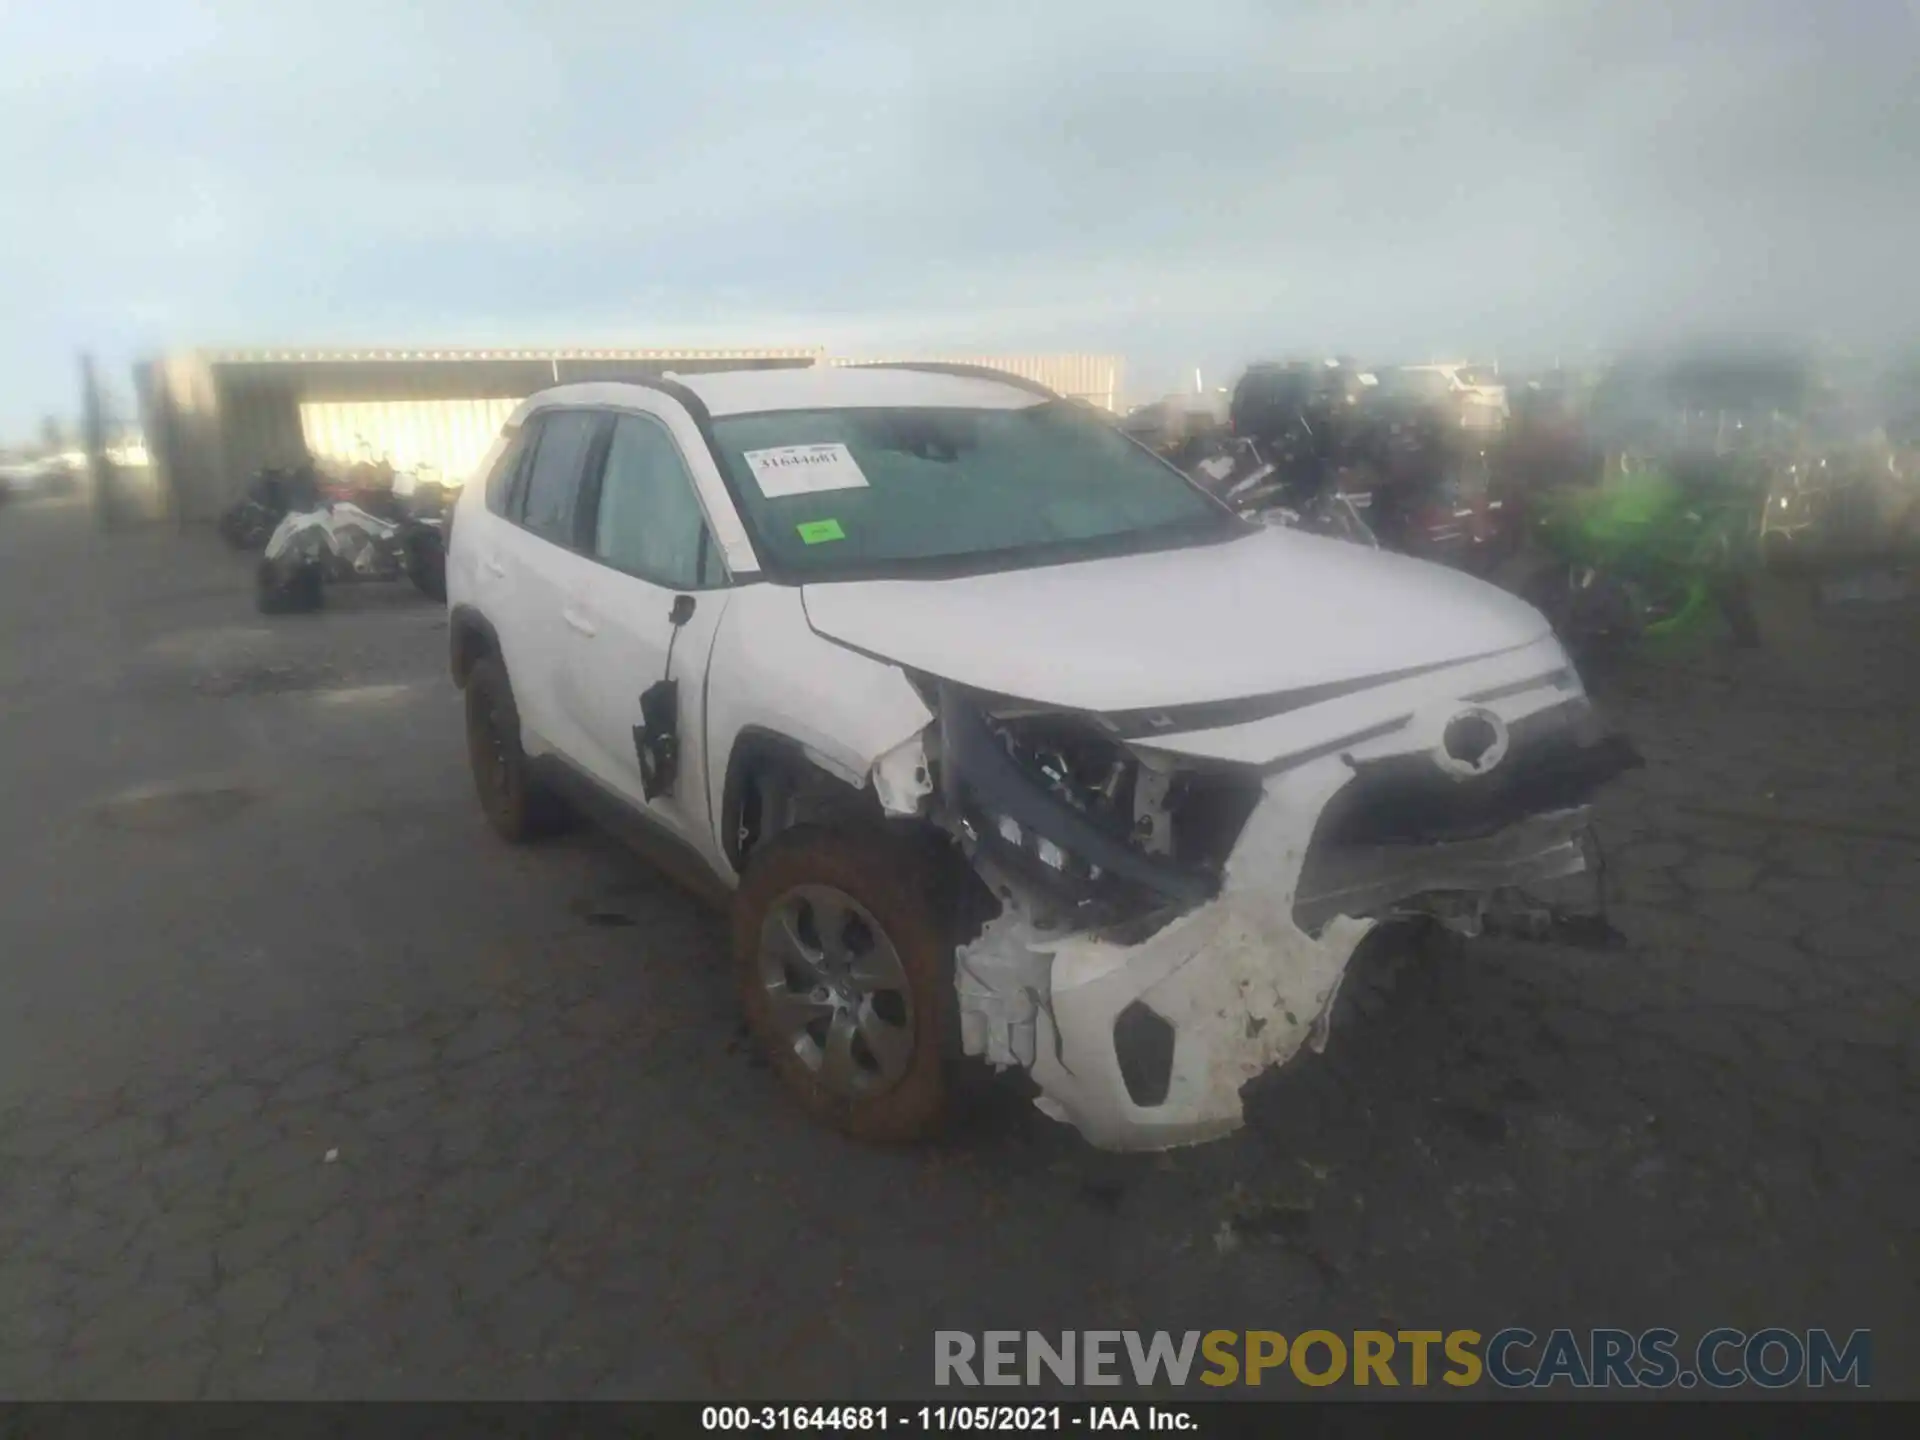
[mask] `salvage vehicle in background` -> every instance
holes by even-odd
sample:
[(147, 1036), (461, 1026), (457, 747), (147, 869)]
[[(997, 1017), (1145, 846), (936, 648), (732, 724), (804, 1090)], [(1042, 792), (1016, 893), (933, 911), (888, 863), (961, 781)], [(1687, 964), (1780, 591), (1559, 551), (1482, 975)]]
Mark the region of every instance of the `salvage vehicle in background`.
[[(1233, 392), (1233, 447), (1202, 462), (1216, 492), (1244, 512), (1320, 533), (1355, 539), (1485, 576), (1509, 558), (1521, 541), (1520, 503), (1495, 485), (1481, 436), (1461, 431), (1446, 404), (1424, 390), (1373, 384), (1371, 376), (1344, 362), (1284, 362), (1250, 366)], [(1426, 376), (1441, 385), (1445, 376)]]
[(48, 498), (70, 494), (78, 487), (79, 469), (73, 457), (61, 454), (10, 463), (0, 467), (0, 501), (11, 499)]
[(1483, 436), (1499, 433), (1509, 418), (1508, 392), (1495, 367), (1455, 362), (1404, 366), (1379, 372), (1378, 379), (1382, 392), (1445, 408), (1451, 426)]
[(1484, 576), (1493, 572), (1516, 551), (1523, 535), (1524, 492), (1503, 486), (1490, 464), (1485, 436), (1453, 426), (1445, 409), (1432, 400), (1387, 387), (1362, 399), (1351, 423), (1355, 438), (1349, 446), (1348, 468), (1359, 477), (1348, 481), (1349, 488), (1365, 491), (1371, 528), (1385, 547)]
[(1763, 560), (1772, 570), (1789, 573), (1817, 568), (1824, 545), (1838, 527), (1839, 513), (1847, 502), (1849, 486), (1840, 469), (1829, 464), (1829, 457), (1809, 455), (1786, 464), (1783, 471), (1773, 475), (1761, 505), (1757, 538)]
[(1510, 388), (1510, 418), (1505, 430), (1487, 452), (1496, 488), (1508, 496), (1524, 496), (1543, 490), (1593, 482), (1605, 467), (1605, 454), (1588, 432), (1577, 382), (1565, 373), (1556, 371), (1529, 378)]
[(1538, 500), (1535, 539), (1547, 557), (1521, 586), (1521, 593), (1551, 620), (1557, 633), (1584, 663), (1639, 642), (1679, 638), (1696, 633), (1716, 615), (1724, 619), (1737, 645), (1756, 646), (1761, 638), (1749, 591), (1753, 562), (1753, 487), (1709, 458), (1653, 465), (1628, 458), (1598, 485), (1561, 487)]
[(1759, 525), (1763, 558), (1770, 569), (1783, 573), (1826, 576), (1879, 563), (1910, 563), (1920, 548), (1920, 469), (1912, 463), (1916, 450), (1899, 416), (1887, 416), (1876, 426), (1838, 404), (1821, 407), (1809, 420), (1787, 464), (1773, 467)]
[(446, 491), (437, 486), (409, 497), (368, 496), (363, 504), (331, 500), (285, 514), (268, 539), (256, 570), (256, 603), (262, 614), (306, 613), (323, 607), (327, 584), (407, 579), (426, 597), (443, 602), (446, 597), (444, 534), (447, 506)]
[(250, 478), (240, 498), (222, 512), (216, 523), (217, 532), (233, 549), (253, 551), (262, 550), (287, 514), (294, 511), (309, 512), (318, 508), (322, 499), (320, 485), (311, 464), (291, 468), (263, 467)]
[(1214, 451), (1187, 471), (1196, 482), (1239, 515), (1262, 524), (1277, 525), (1373, 547), (1379, 543), (1363, 515), (1372, 498), (1364, 492), (1349, 492), (1335, 475), (1310, 458), (1303, 462), (1297, 454), (1270, 455), (1265, 445), (1253, 438), (1237, 437), (1214, 446)]
[(1622, 459), (1716, 473), (1723, 494), (1744, 489), (1749, 531), (1767, 568), (1804, 574), (1848, 568), (1898, 550), (1906, 503), (1888, 433), (1827, 379), (1808, 359), (1794, 353), (1746, 352), (1629, 360), (1612, 367), (1592, 399), (1592, 433), (1617, 466)]
[(1131, 409), (1116, 422), (1122, 432), (1186, 472), (1201, 461), (1219, 453), (1231, 438), (1223, 412), (1226, 408), (1223, 396), (1201, 392), (1175, 394)]
[(1243, 1082), (1324, 1039), (1354, 951), (1382, 926), (1439, 924), (1467, 934), (1512, 915), (1542, 916), (1539, 886), (1589, 871), (1592, 794), (1637, 756), (1597, 721), (1565, 652), (1535, 608), (1471, 577), (1399, 556), (1243, 520), (1107, 423), (1028, 381), (965, 366), (892, 365), (727, 373), (554, 387), (519, 406), (456, 507), (447, 564), (452, 676), (465, 693), (468, 754), (482, 810), (503, 839), (521, 843), (585, 811), (730, 905), (732, 962), (750, 1030), (784, 1083), (816, 1117), (866, 1139), (908, 1139), (938, 1128), (964, 1055), (1029, 1072), (1041, 1108), (1106, 1148), (1149, 1149), (1213, 1138), (1239, 1125)]

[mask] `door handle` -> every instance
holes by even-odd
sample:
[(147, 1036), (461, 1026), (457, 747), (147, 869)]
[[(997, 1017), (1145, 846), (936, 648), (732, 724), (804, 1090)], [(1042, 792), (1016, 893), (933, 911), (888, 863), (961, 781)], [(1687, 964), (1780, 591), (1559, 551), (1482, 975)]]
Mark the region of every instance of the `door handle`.
[(504, 578), (506, 574), (506, 568), (496, 559), (490, 556), (483, 559), (482, 563), (485, 570), (490, 574), (498, 578)]
[(562, 611), (562, 619), (569, 627), (585, 637), (594, 637), (597, 632), (594, 626), (586, 616), (576, 609), (569, 607)]

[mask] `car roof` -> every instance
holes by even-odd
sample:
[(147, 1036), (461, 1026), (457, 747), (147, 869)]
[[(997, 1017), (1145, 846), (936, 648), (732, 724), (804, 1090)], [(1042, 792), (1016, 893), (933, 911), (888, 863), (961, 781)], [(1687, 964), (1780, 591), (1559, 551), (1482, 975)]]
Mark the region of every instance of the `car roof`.
[[(1042, 388), (1016, 378), (897, 367), (818, 366), (803, 368), (714, 371), (688, 375), (666, 374), (661, 379), (692, 393), (713, 417), (783, 411), (861, 408), (917, 408), (1020, 409), (1043, 403), (1050, 397)], [(654, 385), (626, 382), (587, 382), (552, 387), (529, 398), (516, 411), (513, 424), (524, 420), (533, 410), (562, 405), (616, 405), (660, 393)]]

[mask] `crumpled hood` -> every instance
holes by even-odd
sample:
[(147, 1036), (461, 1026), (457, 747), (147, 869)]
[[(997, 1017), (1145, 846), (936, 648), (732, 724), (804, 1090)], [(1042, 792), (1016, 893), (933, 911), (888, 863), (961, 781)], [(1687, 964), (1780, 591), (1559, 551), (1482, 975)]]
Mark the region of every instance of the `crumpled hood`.
[(902, 665), (981, 690), (1072, 709), (1108, 712), (1238, 699), (1459, 662), (1530, 644), (1549, 634), (1548, 622), (1534, 608), (1496, 587), (1439, 565), (1286, 529), (1269, 528), (1223, 544), (954, 579), (851, 581), (805, 585), (802, 596), (810, 624), (821, 635)]

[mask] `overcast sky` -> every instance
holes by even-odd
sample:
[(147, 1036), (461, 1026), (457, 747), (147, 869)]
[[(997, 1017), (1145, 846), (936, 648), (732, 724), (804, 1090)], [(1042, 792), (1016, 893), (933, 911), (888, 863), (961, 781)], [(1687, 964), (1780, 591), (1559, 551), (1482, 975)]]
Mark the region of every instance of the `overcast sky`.
[(0, 18), (0, 435), (21, 435), (47, 410), (74, 410), (74, 353), (91, 346), (117, 374), (142, 350), (203, 344), (822, 344), (844, 351), (1119, 351), (1139, 399), (1201, 365), (1216, 373), (1258, 354), (1544, 354), (1696, 330), (1817, 331), (1852, 345), (1920, 339), (1920, 6), (1905, 0), (1426, 0), (1420, 4), (1267, 0), (915, 0), (652, 5), (640, 0), (19, 1)]

